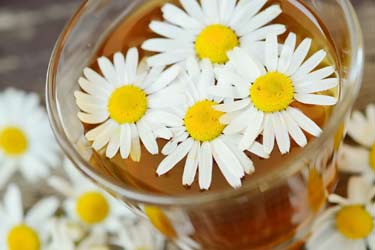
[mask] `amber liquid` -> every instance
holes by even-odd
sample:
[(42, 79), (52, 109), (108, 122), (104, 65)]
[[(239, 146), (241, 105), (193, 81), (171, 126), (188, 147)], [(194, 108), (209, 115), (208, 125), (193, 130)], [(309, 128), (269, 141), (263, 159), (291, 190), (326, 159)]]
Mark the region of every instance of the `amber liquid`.
[[(203, 249), (265, 249), (283, 242), (294, 235), (298, 226), (292, 219), (296, 209), (292, 205), (290, 201), (291, 190), (289, 185), (280, 183), (278, 187), (266, 192), (259, 192), (241, 202), (235, 201), (231, 204), (222, 204), (212, 208), (208, 206), (200, 208), (199, 211), (191, 210), (188, 213), (195, 230), (192, 237), (203, 246)], [(91, 162), (93, 166), (104, 175), (109, 177), (118, 184), (122, 186), (157, 195), (188, 196), (196, 195), (202, 192), (196, 180), (191, 187), (183, 187), (182, 178), (185, 161), (182, 161), (166, 175), (158, 177), (155, 173), (158, 165), (164, 157), (162, 154), (156, 156), (150, 155), (143, 147), (141, 162), (134, 162), (129, 159), (123, 160), (119, 155), (110, 160), (104, 157), (102, 152), (96, 152), (92, 157)], [(314, 39), (310, 55), (320, 49), (325, 49), (328, 53), (327, 59), (319, 67), (333, 65), (340, 69), (334, 46), (326, 29), (317, 16), (299, 0), (269, 0), (267, 6), (276, 3), (281, 5), (283, 12), (273, 23), (284, 23), (289, 31), (279, 38), (279, 42), (283, 42), (289, 32), (296, 32), (298, 44), (305, 36)], [(163, 20), (160, 8), (165, 2), (172, 2), (178, 5), (177, 1), (155, 0), (150, 0), (140, 8), (117, 25), (109, 34), (96, 54), (98, 56), (106, 56), (111, 58), (114, 53), (120, 51), (125, 52), (131, 47), (135, 46), (139, 48), (146, 39), (158, 37), (147, 27), (152, 20)], [(292, 144), (292, 151), (287, 155), (282, 156), (276, 147), (270, 158), (266, 160), (251, 156), (257, 171), (252, 175), (248, 175), (243, 178), (244, 187), (253, 180), (281, 167), (286, 162), (302, 152), (296, 144)], [(329, 118), (331, 111), (330, 107), (313, 106), (293, 103), (319, 125), (323, 127)], [(218, 168), (214, 166), (213, 171), (212, 186), (208, 192), (220, 192), (231, 189), (225, 180)], [(335, 173), (330, 178), (326, 179), (324, 185), (330, 188), (335, 181)], [(140, 51), (142, 56), (149, 56), (150, 52)], [(160, 150), (166, 142), (159, 139)], [(338, 89), (329, 94), (338, 95)], [(92, 67), (98, 68), (93, 59)], [(307, 135), (310, 141), (312, 136)], [(92, 128), (87, 126), (86, 130)]]

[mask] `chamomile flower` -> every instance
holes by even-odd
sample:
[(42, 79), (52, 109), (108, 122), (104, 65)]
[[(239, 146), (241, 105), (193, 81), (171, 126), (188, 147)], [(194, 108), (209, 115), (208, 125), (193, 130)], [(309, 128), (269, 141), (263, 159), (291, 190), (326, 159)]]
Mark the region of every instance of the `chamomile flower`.
[(1, 206), (2, 208), (0, 214), (0, 250), (37, 250), (46, 249), (47, 242), (49, 234), (48, 222), (55, 213), (58, 207), (59, 203), (57, 199), (53, 197), (44, 199), (35, 204), (25, 215), (24, 213), (22, 199), (19, 188), (15, 185), (11, 183), (6, 192)]
[(375, 205), (372, 200), (375, 195), (375, 187), (369, 184), (366, 179), (359, 177), (354, 177), (349, 181), (348, 190), (348, 200), (332, 194), (329, 198), (332, 203), (336, 203), (338, 205), (327, 210), (314, 224), (312, 235), (307, 244), (307, 248), (311, 250), (353, 249), (358, 250), (375, 250)]
[(321, 128), (301, 111), (292, 105), (295, 102), (314, 105), (334, 105), (337, 101), (336, 97), (318, 94), (319, 92), (329, 90), (338, 86), (339, 80), (332, 76), (335, 72), (334, 67), (330, 66), (313, 71), (322, 61), (326, 56), (324, 49), (317, 52), (304, 62), (311, 46), (311, 39), (304, 39), (296, 49), (296, 34), (290, 33), (281, 49), (281, 53), (279, 58), (277, 37), (272, 35), (267, 36), (264, 56), (266, 65), (262, 64), (243, 49), (237, 48), (228, 53), (230, 60), (226, 66), (216, 70), (217, 77), (222, 84), (210, 87), (209, 93), (215, 96), (234, 99), (236, 100), (214, 107), (219, 112), (229, 112), (221, 118), (221, 122), (229, 125), (222, 131), (227, 135), (242, 133), (242, 138), (239, 143), (239, 148), (245, 150), (263, 133), (264, 150), (268, 153), (273, 151), (275, 139), (282, 154), (289, 152), (291, 144), (289, 134), (301, 148), (307, 144), (307, 139), (302, 129), (314, 136), (320, 136)]
[(351, 138), (361, 146), (352, 146), (344, 144), (339, 161), (339, 166), (340, 170), (347, 172), (355, 173), (359, 173), (370, 180), (371, 182), (375, 182), (375, 105), (369, 104), (366, 110), (366, 115), (365, 115), (358, 111), (354, 111), (349, 122), (347, 124), (348, 133)]
[(15, 172), (19, 171), (23, 177), (30, 181), (34, 182), (48, 175), (50, 168), (55, 167), (59, 161), (59, 152), (49, 125), (48, 119), (45, 111), (39, 104), (39, 97), (33, 93), (29, 94), (19, 90), (12, 89), (8, 89), (0, 94), (0, 188), (4, 185)]
[(142, 220), (135, 223), (125, 225), (119, 230), (117, 239), (113, 240), (115, 244), (122, 247), (127, 250), (160, 250), (165, 249), (165, 239), (156, 231), (152, 227), (148, 222)]
[[(187, 61), (186, 67), (188, 71), (181, 75), (179, 80), (186, 85), (186, 89), (187, 101), (184, 105), (176, 106), (176, 112), (179, 117), (181, 125), (173, 128), (174, 134), (173, 138), (164, 146), (162, 153), (167, 155), (159, 165), (157, 169), (157, 174), (162, 175), (168, 172), (187, 155), (182, 181), (184, 185), (191, 185), (194, 181), (197, 171), (199, 171), (199, 184), (201, 189), (209, 189), (212, 177), (213, 159), (230, 185), (237, 188), (241, 186), (241, 179), (246, 174), (250, 174), (255, 170), (252, 161), (242, 152), (236, 147), (236, 138), (222, 134), (226, 126), (218, 121), (224, 113), (212, 108), (218, 104), (207, 92), (207, 87), (215, 85), (215, 81), (212, 64), (207, 60), (203, 60), (200, 64), (196, 59), (192, 58)], [(268, 157), (263, 151), (261, 146), (257, 143), (254, 143), (247, 148), (258, 156)]]
[(48, 181), (51, 186), (67, 197), (64, 203), (64, 208), (69, 218), (82, 223), (88, 227), (99, 227), (110, 232), (114, 232), (119, 228), (121, 219), (126, 218), (130, 219), (135, 217), (134, 216), (131, 211), (127, 209), (125, 205), (116, 200), (108, 194), (106, 193), (83, 177), (74, 167), (71, 162), (67, 160), (65, 164), (65, 169), (70, 181), (55, 176), (50, 177)]
[(199, 5), (199, 0), (180, 0), (183, 10), (170, 3), (165, 4), (162, 8), (164, 22), (156, 21), (151, 22), (150, 27), (152, 31), (165, 38), (155, 38), (148, 40), (143, 43), (142, 48), (146, 50), (160, 53), (149, 58), (147, 62), (151, 65), (167, 65), (182, 62), (193, 56), (199, 59), (209, 59), (214, 65), (227, 63), (228, 59), (227, 52), (232, 50), (237, 47), (245, 48), (255, 55), (259, 55), (259, 51), (263, 51), (264, 43), (267, 34), (271, 34), (278, 35), (285, 32), (285, 26), (280, 24), (268, 24), (283, 12), (278, 4), (274, 4), (262, 10), (268, 0), (243, 0), (239, 1), (233, 0), (201, 0)]
[(83, 237), (78, 239), (76, 237), (72, 237), (71, 232), (71, 222), (66, 219), (55, 219), (51, 224), (51, 231), (52, 241), (48, 248), (48, 250), (101, 250), (109, 250), (111, 249), (108, 244), (109, 242), (108, 235), (101, 230), (93, 230)]
[(107, 146), (105, 154), (109, 158), (113, 158), (119, 151), (122, 158), (126, 159), (130, 156), (134, 161), (139, 161), (141, 156), (141, 149), (140, 140), (151, 154), (158, 154), (157, 137), (169, 138), (171, 136), (167, 126), (180, 125), (179, 120), (171, 113), (167, 112), (165, 108), (181, 100), (176, 90), (179, 86), (170, 86), (171, 82), (176, 78), (180, 70), (178, 66), (172, 66), (164, 71), (162, 67), (149, 68), (144, 63), (138, 64), (138, 50), (134, 47), (127, 52), (126, 59), (122, 53), (115, 53), (113, 65), (107, 57), (98, 58), (98, 64), (104, 77), (89, 68), (84, 69), (84, 77), (79, 78), (79, 84), (83, 91), (75, 92), (76, 101), (81, 110), (78, 114), (80, 120), (87, 124), (97, 124), (98, 126), (88, 132), (85, 136), (89, 141), (93, 141), (92, 147), (98, 151)]

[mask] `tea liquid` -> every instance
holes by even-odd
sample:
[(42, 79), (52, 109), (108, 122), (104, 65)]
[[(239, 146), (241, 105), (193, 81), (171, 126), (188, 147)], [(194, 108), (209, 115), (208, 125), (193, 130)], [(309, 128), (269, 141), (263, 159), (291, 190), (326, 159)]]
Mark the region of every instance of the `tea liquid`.
[[(189, 212), (189, 217), (195, 229), (193, 238), (203, 245), (203, 249), (265, 249), (291, 238), (299, 225), (292, 220), (297, 210), (291, 203), (290, 198), (293, 192), (288, 184), (284, 183), (274, 190), (259, 194), (239, 203), (225, 204), (214, 209), (209, 207)], [(196, 180), (191, 187), (182, 187), (182, 178), (185, 161), (184, 159), (166, 175), (158, 177), (156, 171), (158, 165), (165, 156), (159, 155), (155, 156), (151, 155), (143, 147), (141, 162), (134, 162), (130, 159), (124, 160), (118, 155), (112, 160), (105, 158), (103, 152), (95, 152), (91, 160), (92, 165), (104, 174), (109, 176), (120, 185), (149, 193), (178, 196), (191, 196), (202, 192)], [(325, 27), (318, 17), (306, 6), (300, 0), (269, 0), (267, 6), (277, 3), (281, 5), (283, 13), (272, 22), (286, 24), (287, 32), (279, 38), (279, 43), (283, 42), (289, 32), (296, 32), (298, 45), (306, 36), (312, 38), (312, 47), (309, 57), (318, 50), (325, 49), (328, 54), (327, 59), (319, 67), (332, 65), (340, 69), (335, 48)], [(167, 2), (171, 2), (179, 6), (178, 1), (167, 1), (150, 0), (139, 9), (118, 24), (109, 34), (96, 54), (97, 57), (104, 56), (111, 58), (114, 53), (120, 51), (125, 53), (130, 48), (135, 46), (139, 48), (146, 39), (158, 37), (147, 27), (152, 20), (162, 20), (161, 6)], [(251, 156), (257, 171), (252, 175), (246, 175), (243, 180), (244, 186), (272, 170), (278, 169), (287, 161), (299, 154), (301, 150), (296, 144), (292, 144), (292, 149), (289, 154), (282, 156), (276, 147), (270, 158), (266, 160)], [(331, 113), (331, 107), (313, 106), (293, 103), (319, 125), (323, 128)], [(214, 164), (211, 189), (205, 192), (218, 192), (231, 189), (217, 167)], [(336, 181), (334, 172), (330, 178), (326, 178), (323, 184), (327, 187), (331, 186)], [(299, 176), (303, 184), (301, 192), (308, 191), (306, 180)], [(141, 57), (152, 55), (149, 53), (141, 50)], [(160, 150), (166, 141), (158, 140)], [(98, 70), (94, 57), (92, 67)], [(308, 202), (301, 197), (301, 203)], [(337, 95), (337, 90), (330, 94)], [(327, 152), (329, 159), (332, 152)], [(308, 134), (308, 140), (313, 139)], [(322, 199), (317, 196), (316, 200)]]

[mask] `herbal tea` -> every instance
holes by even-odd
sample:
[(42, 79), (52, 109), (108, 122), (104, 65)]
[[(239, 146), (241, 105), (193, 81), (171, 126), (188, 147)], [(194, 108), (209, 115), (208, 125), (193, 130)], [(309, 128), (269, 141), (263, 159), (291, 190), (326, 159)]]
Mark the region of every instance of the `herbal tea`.
[[(125, 187), (159, 195), (190, 196), (205, 192), (222, 192), (248, 184), (280, 169), (286, 163), (300, 154), (304, 145), (318, 135), (316, 126), (322, 128), (329, 119), (334, 104), (332, 100), (339, 97), (339, 85), (340, 63), (330, 36), (320, 19), (301, 1), (287, 0), (253, 1), (238, 1), (234, 7), (228, 0), (228, 12), (233, 11), (232, 20), (225, 20), (230, 24), (241, 18), (256, 31), (246, 36), (246, 26), (237, 25), (237, 30), (233, 30), (221, 24), (211, 23), (202, 30), (196, 31), (197, 24), (188, 16), (169, 3), (186, 9), (189, 14), (198, 19), (202, 14), (191, 1), (165, 1), (151, 0), (120, 22), (106, 37), (92, 62), (91, 68), (104, 76), (99, 82), (114, 81), (117, 86), (105, 104), (108, 109), (101, 118), (81, 114), (80, 118), (95, 151), (91, 159), (92, 166)], [(311, 215), (319, 211), (325, 203), (325, 190), (332, 188), (336, 180), (334, 157), (335, 148), (333, 144), (313, 163), (307, 164), (305, 174), (291, 177), (272, 192), (262, 192), (262, 187), (249, 199), (240, 201), (236, 204), (220, 204), (213, 214), (209, 206), (199, 211), (191, 211), (186, 215), (193, 229), (189, 236), (206, 249), (266, 249), (292, 238)], [(172, 89), (176, 89), (176, 96), (191, 92), (190, 104), (185, 109), (175, 110), (172, 104), (173, 115), (162, 112), (152, 118), (153, 123), (145, 124), (139, 118), (147, 115), (147, 108), (168, 105)], [(131, 78), (110, 76), (123, 65), (129, 74), (130, 55), (139, 58), (141, 69), (148, 62), (155, 65), (154, 69), (136, 79), (139, 85), (123, 86), (121, 80)], [(82, 95), (77, 95), (77, 103), (83, 111), (99, 110), (98, 105), (104, 101), (97, 97), (97, 104)], [(96, 91), (110, 91), (97, 85), (92, 91), (87, 86), (96, 76), (86, 70), (85, 75), (89, 81), (79, 79), (82, 90), (95, 95)], [(165, 126), (146, 134), (140, 132), (141, 127), (153, 127), (159, 118), (179, 125), (167, 132), (172, 126)], [(204, 80), (213, 82), (209, 92), (197, 85), (192, 89), (183, 89), (187, 81), (205, 84)], [(135, 124), (108, 135), (116, 125), (98, 125), (109, 119), (121, 124)], [(204, 13), (219, 21), (212, 10), (216, 5), (202, 1)], [(123, 144), (132, 146), (139, 143), (140, 153), (134, 160), (134, 150), (122, 148)], [(172, 239), (181, 237), (177, 232), (166, 234), (167, 229), (154, 225)], [(177, 77), (177, 67), (183, 68), (186, 62), (187, 73)], [(150, 97), (158, 90), (169, 93), (164, 97)], [(151, 82), (151, 74), (162, 74), (165, 70), (165, 75)], [(174, 38), (174, 43), (162, 41), (163, 35)], [(225, 134), (230, 134), (218, 144), (215, 140)], [(170, 138), (183, 137), (173, 145)], [(174, 21), (177, 26), (165, 22), (163, 18)], [(139, 56), (135, 56), (132, 46), (138, 48)], [(146, 136), (156, 139), (156, 145), (149, 141)], [(275, 38), (261, 33), (276, 33)], [(189, 26), (189, 32), (183, 33), (184, 26)], [(196, 59), (188, 58), (192, 50)], [(218, 13), (227, 18), (222, 8)], [(99, 135), (107, 128), (107, 136)], [(245, 50), (240, 47), (244, 44), (250, 44)], [(245, 18), (246, 10), (253, 15)], [(116, 53), (121, 52), (125, 55), (130, 51), (125, 58)], [(313, 121), (306, 120), (297, 110)], [(109, 65), (113, 58), (114, 71)], [(173, 84), (172, 78), (177, 82), (174, 87), (168, 86)], [(242, 86), (248, 82), (253, 82), (251, 86)], [(144, 91), (136, 86), (147, 86)], [(229, 130), (238, 132), (233, 137)], [(285, 62), (290, 57), (290, 66)], [(202, 74), (198, 79), (194, 74)], [(131, 67), (136, 67), (134, 60)]]

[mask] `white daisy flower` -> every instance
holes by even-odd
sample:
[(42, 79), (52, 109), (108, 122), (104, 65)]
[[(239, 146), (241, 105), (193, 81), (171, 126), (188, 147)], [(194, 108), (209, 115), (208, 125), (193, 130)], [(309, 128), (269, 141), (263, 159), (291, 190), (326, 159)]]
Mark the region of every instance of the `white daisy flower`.
[(124, 218), (133, 219), (134, 217), (133, 213), (122, 203), (111, 196), (89, 181), (76, 170), (70, 161), (67, 160), (64, 167), (69, 178), (69, 181), (65, 180), (64, 178), (53, 176), (48, 179), (48, 184), (63, 194), (66, 198), (64, 204), (64, 208), (69, 218), (73, 220), (78, 221), (89, 227), (99, 227), (110, 232), (115, 232), (120, 226), (120, 220)]
[(229, 102), (215, 107), (216, 110), (229, 113), (221, 118), (221, 122), (229, 124), (224, 130), (224, 134), (228, 135), (242, 133), (242, 139), (239, 144), (240, 149), (245, 150), (263, 133), (263, 139), (264, 149), (267, 153), (271, 153), (274, 147), (275, 139), (282, 154), (290, 151), (290, 135), (301, 148), (307, 144), (307, 139), (302, 129), (314, 136), (320, 136), (321, 128), (301, 111), (290, 104), (296, 101), (304, 104), (319, 105), (335, 105), (337, 101), (335, 97), (319, 94), (319, 92), (328, 90), (338, 87), (339, 79), (331, 76), (335, 73), (334, 67), (330, 66), (313, 71), (323, 60), (326, 56), (326, 52), (321, 49), (304, 62), (311, 46), (311, 39), (304, 39), (296, 49), (296, 37), (295, 33), (290, 33), (281, 49), (280, 58), (278, 54), (278, 44), (277, 37), (272, 35), (267, 36), (264, 56), (265, 66), (240, 48), (228, 53), (230, 60), (226, 66), (216, 70), (217, 77), (222, 84), (210, 87), (209, 93), (215, 96), (236, 99), (236, 101)]
[(334, 194), (329, 197), (330, 201), (338, 205), (327, 210), (315, 223), (311, 237), (308, 241), (307, 248), (311, 250), (353, 249), (358, 250), (375, 250), (375, 205), (372, 200), (375, 196), (375, 187), (370, 185), (365, 178), (355, 177), (349, 180), (348, 191), (348, 200)]
[(39, 104), (39, 97), (33, 93), (29, 94), (19, 90), (12, 89), (8, 89), (0, 94), (0, 189), (17, 170), (28, 180), (34, 182), (49, 175), (49, 169), (56, 166), (60, 159), (58, 147), (54, 139), (45, 110)]
[(344, 145), (341, 152), (338, 165), (341, 171), (353, 173), (359, 173), (363, 176), (367, 178), (372, 182), (375, 182), (375, 105), (369, 104), (366, 110), (366, 115), (365, 115), (358, 111), (354, 111), (349, 122), (347, 124), (348, 133), (351, 138), (361, 146), (356, 146)]
[(113, 158), (120, 150), (121, 157), (125, 159), (130, 156), (135, 161), (140, 161), (141, 151), (140, 139), (148, 151), (152, 154), (158, 154), (158, 146), (156, 138), (160, 137), (168, 139), (171, 135), (167, 127), (180, 125), (179, 119), (171, 113), (166, 111), (166, 107), (172, 106), (175, 102), (179, 103), (181, 99), (178, 93), (179, 86), (170, 86), (171, 82), (176, 78), (180, 71), (179, 66), (173, 66), (163, 71), (163, 67), (148, 68), (144, 63), (138, 64), (138, 51), (135, 47), (128, 51), (126, 59), (122, 53), (115, 53), (113, 65), (107, 57), (98, 58), (98, 64), (104, 77), (89, 68), (84, 69), (84, 77), (79, 78), (79, 84), (83, 91), (75, 92), (76, 101), (81, 110), (78, 115), (82, 122), (88, 124), (101, 124), (86, 134), (86, 138), (93, 142), (92, 147), (98, 151), (106, 146), (106, 157)]
[(93, 230), (83, 237), (78, 239), (71, 235), (71, 222), (66, 219), (55, 219), (51, 224), (51, 231), (52, 241), (48, 248), (48, 250), (101, 250), (109, 250), (111, 249), (108, 244), (109, 242), (108, 235), (101, 230)]
[(49, 233), (48, 222), (58, 209), (59, 203), (57, 199), (53, 197), (43, 199), (36, 204), (25, 214), (24, 213), (22, 199), (20, 191), (16, 185), (12, 184), (8, 188), (4, 196), (1, 206), (2, 208), (0, 214), (0, 250), (37, 250), (46, 249)]
[(151, 65), (167, 65), (182, 62), (193, 56), (200, 59), (208, 59), (214, 64), (225, 64), (228, 60), (227, 52), (232, 50), (236, 47), (246, 48), (255, 55), (259, 55), (259, 51), (263, 51), (264, 43), (267, 34), (271, 34), (278, 35), (284, 33), (286, 29), (284, 25), (278, 24), (268, 24), (283, 12), (278, 4), (275, 4), (263, 9), (268, 0), (201, 0), (199, 5), (199, 0), (180, 0), (183, 10), (170, 3), (166, 4), (161, 8), (165, 22), (155, 21), (151, 22), (150, 29), (164, 38), (154, 38), (143, 42), (142, 49), (160, 53), (150, 57), (147, 62)]
[(142, 220), (135, 223), (129, 224), (123, 226), (118, 233), (118, 237), (114, 241), (115, 244), (127, 250), (160, 250), (165, 249), (165, 241), (164, 237), (160, 235), (157, 231), (155, 231), (152, 227), (147, 221)]
[[(241, 186), (241, 180), (245, 174), (250, 174), (255, 170), (252, 161), (242, 152), (237, 147), (235, 138), (222, 134), (225, 127), (218, 119), (225, 113), (214, 110), (212, 107), (218, 104), (207, 92), (207, 87), (215, 85), (215, 80), (212, 65), (208, 60), (203, 60), (200, 65), (196, 59), (190, 58), (186, 65), (187, 71), (178, 79), (186, 85), (187, 102), (183, 105), (176, 107), (181, 125), (173, 128), (174, 132), (174, 136), (165, 146), (161, 152), (167, 156), (159, 165), (157, 169), (157, 174), (162, 175), (168, 172), (187, 155), (183, 176), (183, 185), (191, 185), (194, 181), (197, 171), (199, 171), (199, 184), (201, 189), (210, 189), (212, 175), (213, 159), (230, 185), (236, 188)], [(248, 147), (249, 151), (263, 157), (269, 157), (263, 151), (261, 145), (255, 142)]]

